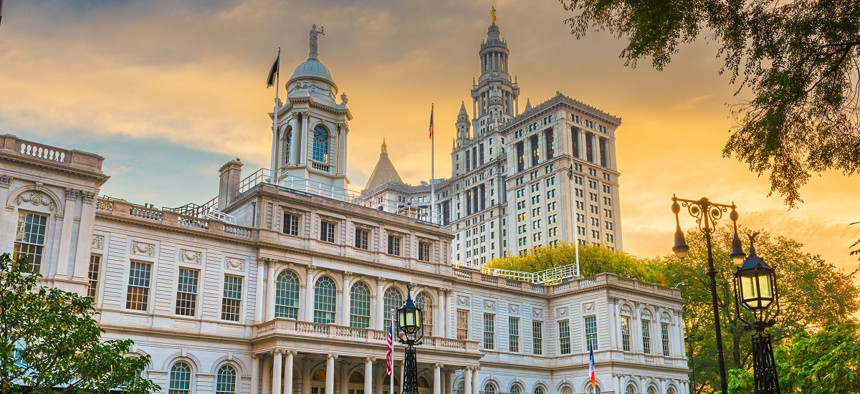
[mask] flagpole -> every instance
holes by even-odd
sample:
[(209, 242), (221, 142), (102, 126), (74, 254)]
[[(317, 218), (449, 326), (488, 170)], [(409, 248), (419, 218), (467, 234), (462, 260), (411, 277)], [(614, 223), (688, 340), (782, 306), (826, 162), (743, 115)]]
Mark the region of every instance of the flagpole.
[[(392, 351), (391, 372), (389, 376), (390, 383), (389, 394), (394, 394), (394, 378), (395, 364), (394, 360), (395, 360), (394, 352)], [(395, 316), (394, 309), (390, 309), (391, 316), (391, 320), (390, 329), (392, 340), (392, 350), (395, 345), (393, 345), (394, 341), (394, 320)]]
[(277, 148), (278, 124), (279, 100), (279, 62), (281, 50), (279, 46), (278, 53), (276, 62), (278, 63), (276, 77), (274, 105), (273, 128), (271, 164), (270, 169), (271, 173), (272, 183), (278, 183), (278, 171), (277, 167), (278, 159)]
[(435, 174), (435, 137), (433, 127), (433, 115), (434, 105), (435, 104), (431, 103), (431, 133), (430, 137), (431, 141), (431, 180), (430, 178), (431, 194), (430, 219), (433, 224), (438, 224), (435, 212), (436, 197), (435, 196), (435, 186), (434, 182)]

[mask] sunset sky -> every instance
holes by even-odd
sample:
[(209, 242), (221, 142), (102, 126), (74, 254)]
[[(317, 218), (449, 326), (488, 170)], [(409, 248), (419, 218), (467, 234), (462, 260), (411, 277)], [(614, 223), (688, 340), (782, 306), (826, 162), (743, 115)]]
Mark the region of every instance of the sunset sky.
[[(853, 271), (858, 261), (848, 255), (850, 244), (860, 236), (858, 203), (860, 179), (833, 172), (814, 178), (802, 191), (803, 204), (789, 211), (779, 195), (768, 197), (767, 174), (759, 177), (733, 158), (722, 158), (721, 151), (732, 126), (731, 106), (741, 101), (727, 77), (718, 75), (717, 43), (705, 40), (684, 47), (665, 71), (657, 72), (647, 62), (630, 69), (619, 56), (624, 43), (604, 33), (593, 33), (577, 41), (563, 22), (567, 16), (558, 1), (410, 1), (394, 0), (344, 1), (222, 0), (212, 1), (6, 0), (0, 27), (0, 132), (69, 149), (87, 150), (106, 157), (104, 170), (111, 178), (101, 192), (135, 202), (169, 207), (208, 201), (217, 194), (217, 169), (236, 156), (246, 163), (245, 174), (269, 165), (273, 88), (266, 89), (265, 76), (280, 46), (282, 50), (281, 90), (295, 67), (307, 58), (308, 31), (313, 23), (326, 27), (320, 42), (320, 59), (330, 70), (341, 92), (347, 92), (354, 119), (350, 124), (349, 175), (353, 189), (360, 190), (372, 170), (384, 137), (392, 160), (405, 181), (413, 184), (429, 177), (430, 142), (426, 139), (430, 105), (436, 103), (436, 176), (450, 175), (450, 149), (457, 112), (479, 70), (478, 50), (490, 22), (490, 6), (496, 6), (500, 29), (511, 50), (510, 71), (519, 78), (521, 110), (527, 98), (535, 105), (560, 92), (622, 118), (617, 140), (624, 251), (645, 257), (670, 253), (675, 220), (670, 210), (672, 193), (688, 198), (707, 196), (716, 202), (737, 203), (742, 225), (794, 238), (839, 267)], [(681, 223), (692, 228), (692, 217)]]

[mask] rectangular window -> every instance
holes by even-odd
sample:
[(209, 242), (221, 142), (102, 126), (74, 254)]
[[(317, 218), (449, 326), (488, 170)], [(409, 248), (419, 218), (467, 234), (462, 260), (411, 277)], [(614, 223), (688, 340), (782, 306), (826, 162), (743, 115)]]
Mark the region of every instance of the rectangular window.
[(523, 171), (524, 169), (524, 145), (523, 141), (519, 141), (516, 145), (517, 168), (517, 171)]
[(127, 296), (126, 308), (131, 310), (146, 311), (148, 308), (148, 304), (151, 270), (151, 265), (147, 263), (135, 261), (130, 262), (129, 278)]
[(543, 336), (542, 321), (533, 321), (533, 325), (532, 329), (533, 331), (532, 335), (533, 339), (533, 353), (537, 355), (542, 355)]
[(630, 351), (630, 325), (629, 320), (631, 319), (627, 316), (621, 316), (621, 325), (622, 345), (623, 351)]
[(609, 167), (608, 162), (608, 144), (606, 138), (600, 137), (599, 140), (600, 165), (604, 167)]
[(572, 147), (574, 156), (578, 158), (582, 158), (581, 157), (579, 138), (579, 128), (575, 127), (571, 127), (571, 131)]
[(332, 222), (321, 221), (320, 234), (320, 240), (324, 242), (333, 243), (335, 242), (335, 230), (336, 224)]
[(554, 151), (555, 147), (554, 142), (553, 128), (545, 131), (545, 145), (546, 155), (548, 160), (554, 158)]
[(402, 237), (395, 235), (388, 235), (388, 253), (392, 255), (400, 256), (401, 250), (401, 243)]
[(650, 339), (651, 341), (650, 330), (650, 320), (642, 320), (642, 332), (643, 352), (647, 354), (651, 354), (651, 346)]
[(91, 255), (88, 272), (88, 288), (87, 295), (95, 300), (97, 299), (99, 278), (100, 271), (101, 255)]
[(355, 228), (355, 247), (361, 249), (368, 250), (369, 248), (368, 244), (369, 232), (368, 230), (360, 228)]
[(535, 135), (530, 137), (531, 155), (531, 165), (534, 166), (538, 164), (539, 160), (539, 150), (538, 137), (539, 136)]
[(519, 334), (519, 318), (515, 317), (509, 317), (509, 350), (512, 352), (519, 352), (520, 337)]
[(198, 271), (184, 268), (180, 268), (179, 273), (176, 300), (176, 314), (184, 316), (195, 316), (196, 312), (196, 307), (198, 283)]
[(239, 321), (241, 311), (242, 291), (242, 278), (237, 276), (225, 275), (224, 280), (224, 290), (223, 292), (221, 318), (224, 320), (233, 321)]
[(45, 215), (19, 211), (19, 215), (12, 257), (14, 261), (24, 257), (28, 262), (30, 272), (40, 272), (45, 242), (46, 227), (48, 217)]
[(484, 313), (484, 348), (490, 350), (494, 349), (495, 339), (494, 335), (495, 331), (495, 315), (487, 313)]
[(558, 321), (559, 349), (560, 354), (565, 355), (570, 354), (571, 352), (570, 331), (569, 320), (562, 320)]
[(298, 236), (299, 216), (291, 214), (286, 213), (284, 214), (283, 229), (283, 233), (294, 236)]
[(593, 143), (594, 137), (592, 133), (586, 131), (585, 136), (585, 141), (586, 159), (590, 162), (594, 163), (594, 154)]
[(587, 316), (584, 318), (585, 332), (587, 345), (593, 350), (598, 350), (598, 342), (597, 331), (596, 316)]
[(662, 350), (664, 356), (670, 356), (670, 348), (669, 327), (669, 323), (661, 323), (661, 328)]
[(469, 311), (465, 310), (457, 310), (457, 340), (464, 340), (468, 339), (469, 315)]
[(429, 262), (430, 260), (431, 243), (424, 241), (419, 241), (418, 259), (421, 261)]

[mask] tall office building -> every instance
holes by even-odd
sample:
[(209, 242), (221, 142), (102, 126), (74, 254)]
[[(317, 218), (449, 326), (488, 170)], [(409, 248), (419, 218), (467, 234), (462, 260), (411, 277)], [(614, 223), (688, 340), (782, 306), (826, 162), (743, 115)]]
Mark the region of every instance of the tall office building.
[[(414, 186), (405, 184), (396, 173), (385, 149), (362, 195), (366, 203), (379, 209), (408, 215), (448, 227), (455, 236), (452, 242), (452, 260), (467, 266), (480, 266), (494, 258), (510, 254), (523, 254), (535, 247), (554, 245), (560, 241), (600, 244), (618, 250), (622, 248), (620, 221), (618, 172), (616, 163), (615, 132), (622, 119), (557, 92), (555, 96), (535, 106), (527, 101), (521, 113), (519, 107), (520, 87), (509, 71), (510, 50), (497, 24), (492, 23), (479, 50), (480, 77), (473, 82), (470, 94), (471, 118), (463, 101), (455, 123), (456, 133), (452, 149), (452, 176), (444, 180), (433, 180)], [(429, 182), (435, 182), (436, 206), (431, 219)]]

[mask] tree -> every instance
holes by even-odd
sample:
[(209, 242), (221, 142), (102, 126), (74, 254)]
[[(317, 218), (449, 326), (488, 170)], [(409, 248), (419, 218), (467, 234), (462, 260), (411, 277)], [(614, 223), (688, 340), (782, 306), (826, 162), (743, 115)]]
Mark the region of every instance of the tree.
[(730, 74), (730, 83), (739, 83), (738, 93), (747, 88), (752, 92), (752, 99), (737, 106), (735, 114), (739, 121), (723, 151), (725, 157), (735, 155), (758, 174), (770, 171), (771, 193), (778, 192), (790, 207), (801, 201), (799, 190), (813, 174), (833, 168), (851, 174), (860, 172), (860, 35), (860, 2), (853, 0), (575, 0), (560, 0), (565, 10), (574, 14), (565, 21), (578, 39), (592, 29), (607, 30), (618, 38), (627, 38), (628, 44), (621, 54), (627, 64), (634, 67), (639, 59), (650, 59), (654, 68), (662, 70), (679, 50), (681, 44), (693, 42), (703, 35), (718, 43), (717, 56), (722, 58), (724, 64), (720, 72)]
[(40, 274), (27, 272), (28, 264), (24, 258), (14, 262), (7, 253), (0, 256), (0, 336), (0, 392), (8, 393), (23, 392), (39, 393), (54, 392), (76, 393), (85, 392), (106, 392), (114, 388), (133, 393), (150, 393), (161, 388), (149, 380), (140, 376), (151, 360), (148, 356), (132, 356), (128, 354), (133, 344), (132, 340), (110, 340), (102, 342), (100, 338), (104, 331), (96, 324), (92, 298), (39, 285)]
[[(858, 323), (852, 320), (825, 327), (813, 333), (801, 331), (796, 334), (787, 343), (774, 348), (775, 358), (779, 374), (781, 392), (818, 394), (833, 393), (860, 393), (860, 335)], [(730, 391), (739, 392), (751, 392), (754, 378), (751, 370), (732, 370)]]

